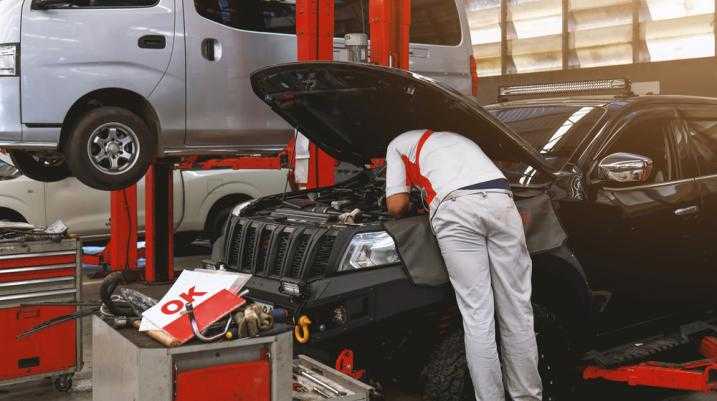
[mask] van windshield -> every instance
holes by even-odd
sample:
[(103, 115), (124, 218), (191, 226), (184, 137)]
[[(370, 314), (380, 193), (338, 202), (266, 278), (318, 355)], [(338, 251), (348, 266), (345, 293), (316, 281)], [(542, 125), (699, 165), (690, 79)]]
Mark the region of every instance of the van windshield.
[[(231, 27), (246, 30), (275, 33), (296, 34), (296, 0), (195, 0), (195, 6), (199, 14), (206, 18)], [(461, 42), (461, 31), (459, 15), (454, 0), (412, 0), (410, 41), (414, 43), (455, 46)], [(369, 33), (368, 0), (335, 0), (335, 37), (343, 38), (346, 33)]]

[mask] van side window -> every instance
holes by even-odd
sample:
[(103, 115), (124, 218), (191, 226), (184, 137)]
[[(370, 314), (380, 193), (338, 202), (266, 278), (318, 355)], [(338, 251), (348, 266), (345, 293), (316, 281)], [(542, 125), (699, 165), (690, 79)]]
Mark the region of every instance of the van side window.
[[(295, 34), (296, 29), (295, 12), (295, 2), (284, 0), (195, 0), (195, 8), (200, 15), (211, 20), (237, 29), (273, 33)], [(411, 42), (415, 43), (457, 46), (461, 41), (461, 30), (459, 17), (454, 0), (412, 0)], [(335, 37), (344, 37), (346, 33), (370, 32), (368, 0), (335, 0)]]
[(76, 0), (72, 2), (72, 8), (107, 8), (148, 7), (158, 4), (158, 0)]

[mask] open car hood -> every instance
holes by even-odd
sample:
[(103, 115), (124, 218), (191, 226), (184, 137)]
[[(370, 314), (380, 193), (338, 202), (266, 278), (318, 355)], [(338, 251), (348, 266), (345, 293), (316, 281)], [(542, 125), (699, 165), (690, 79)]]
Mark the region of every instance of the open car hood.
[(373, 65), (339, 62), (309, 62), (277, 65), (255, 71), (250, 78), (254, 92), (278, 114), (323, 150), (337, 159), (362, 166), (374, 158), (383, 158), (390, 141), (403, 132), (419, 129), (456, 132), (474, 140), (492, 160), (520, 161), (551, 175), (554, 171), (530, 145), (510, 129), (478, 105), (477, 101), (435, 81), (406, 71)]

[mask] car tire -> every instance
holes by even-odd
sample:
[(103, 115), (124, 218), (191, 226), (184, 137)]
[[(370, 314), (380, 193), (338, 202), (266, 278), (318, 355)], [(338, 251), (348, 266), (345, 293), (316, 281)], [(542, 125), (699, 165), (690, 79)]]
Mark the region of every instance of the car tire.
[[(543, 401), (560, 401), (572, 399), (571, 395), (577, 382), (576, 359), (568, 333), (557, 317), (545, 308), (534, 304), (535, 328), (539, 351), (539, 370), (543, 384)], [(469, 373), (465, 355), (464, 334), (461, 330), (449, 334), (434, 350), (424, 371), (425, 384), (423, 396), (424, 401), (471, 401), (475, 400), (472, 382)]]
[(116, 190), (128, 187), (140, 180), (145, 174), (156, 151), (155, 140), (149, 128), (143, 119), (131, 111), (118, 107), (100, 107), (90, 111), (73, 124), (63, 148), (69, 168), (73, 175), (86, 185), (99, 190)]
[(205, 224), (205, 235), (210, 241), (213, 244), (223, 233), (224, 228), (234, 207), (243, 202), (250, 200), (251, 197), (243, 195), (227, 198), (221, 200), (214, 205), (210, 211)]
[(44, 157), (41, 153), (18, 150), (10, 150), (9, 154), (13, 164), (22, 174), (34, 180), (44, 182), (56, 182), (65, 179), (71, 175), (64, 158), (60, 153), (55, 157), (50, 158)]

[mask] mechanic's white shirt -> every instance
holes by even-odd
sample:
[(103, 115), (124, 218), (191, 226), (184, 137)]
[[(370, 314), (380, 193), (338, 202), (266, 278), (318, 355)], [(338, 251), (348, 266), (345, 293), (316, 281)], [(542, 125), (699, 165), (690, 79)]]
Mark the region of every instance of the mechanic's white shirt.
[[(430, 206), (432, 214), (447, 195), (458, 189), (471, 185), (497, 179), (506, 178), (475, 142), (461, 135), (450, 132), (434, 132), (426, 141), (421, 151), (420, 158), (420, 173), (430, 181), (436, 195)], [(406, 155), (414, 164), (418, 142), (426, 130), (416, 130), (406, 132), (398, 136), (388, 145), (386, 157), (386, 196), (410, 192), (406, 179), (407, 175), (401, 155)]]

